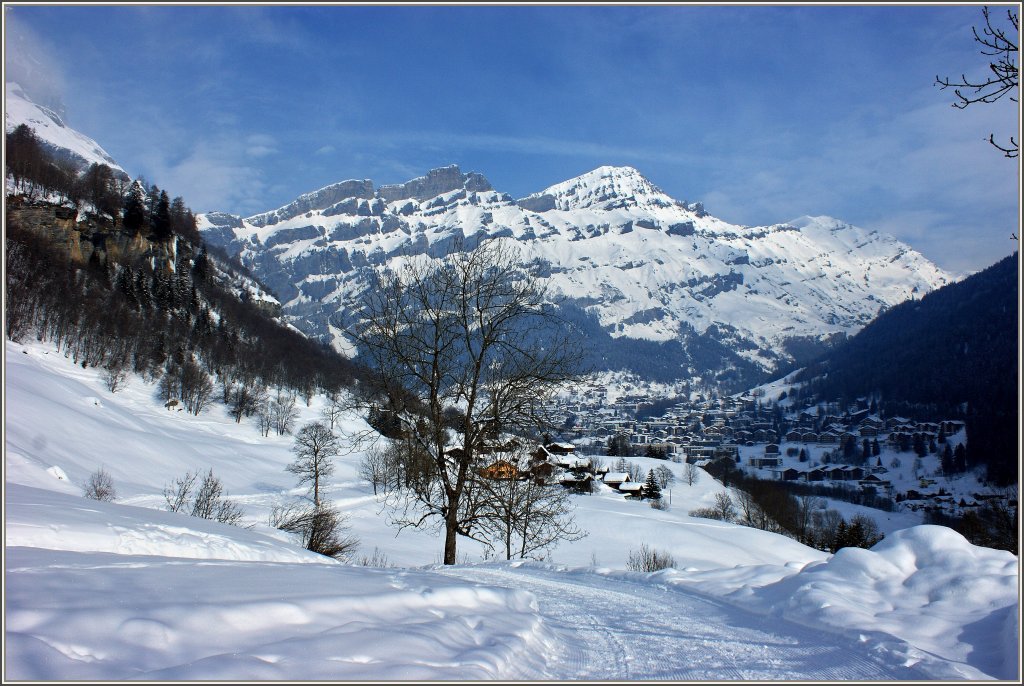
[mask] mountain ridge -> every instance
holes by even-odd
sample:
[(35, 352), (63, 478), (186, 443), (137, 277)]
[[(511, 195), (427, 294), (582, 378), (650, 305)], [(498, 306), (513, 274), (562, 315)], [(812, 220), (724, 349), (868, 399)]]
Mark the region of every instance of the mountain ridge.
[[(713, 373), (747, 365), (767, 372), (795, 359), (785, 349), (787, 339), (822, 340), (853, 332), (886, 308), (954, 280), (909, 246), (884, 233), (864, 230), (834, 218), (804, 216), (787, 223), (758, 226), (734, 225), (710, 215), (701, 204), (674, 200), (632, 167), (603, 166), (517, 200), (495, 189), (477, 172), (463, 173), (457, 165), (447, 165), (408, 182), (373, 188), (372, 180), (344, 181), (305, 195), (281, 209), (247, 218), (217, 213), (198, 217), (203, 235), (241, 259), (279, 294), (294, 325), (343, 349), (351, 349), (343, 333), (357, 315), (350, 305), (367, 286), (366, 271), (417, 254), (436, 258), (461, 245), (484, 239), (515, 240), (526, 269), (596, 318), (610, 337), (659, 342), (680, 342), (690, 333), (710, 335), (736, 353)], [(679, 361), (680, 377), (700, 376), (706, 371), (688, 366), (685, 353)], [(301, 200), (316, 194), (325, 195), (316, 210)]]
[[(830, 217), (800, 217), (789, 222), (758, 226), (735, 225), (712, 216), (701, 203), (675, 200), (632, 167), (605, 165), (521, 198), (497, 191), (480, 171), (464, 172), (455, 164), (433, 169), (404, 183), (375, 186), (371, 179), (350, 179), (323, 186), (280, 207), (246, 217), (213, 211), (196, 217), (205, 241), (239, 260), (279, 296), (285, 319), (304, 333), (351, 355), (354, 346), (345, 331), (357, 321), (359, 296), (369, 287), (371, 271), (417, 256), (433, 259), (485, 239), (515, 242), (525, 271), (546, 282), (573, 310), (573, 317), (586, 333), (597, 369), (620, 365), (643, 375), (657, 367), (659, 376), (702, 381), (761, 382), (763, 376), (802, 361), (837, 337), (852, 334), (883, 310), (955, 280), (911, 247), (886, 234), (862, 229)], [(8, 83), (7, 127), (12, 128), (20, 117), (47, 124), (48, 145), (82, 147), (104, 165), (114, 162), (97, 144), (46, 113)], [(15, 100), (26, 105), (20, 110), (9, 106)]]

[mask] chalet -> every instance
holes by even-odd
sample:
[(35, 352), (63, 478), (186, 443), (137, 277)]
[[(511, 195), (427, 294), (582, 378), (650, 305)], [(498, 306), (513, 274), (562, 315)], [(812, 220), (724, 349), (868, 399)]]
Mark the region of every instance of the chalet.
[(948, 436), (958, 432), (964, 428), (965, 424), (962, 420), (948, 420), (941, 423), (943, 431)]
[(861, 438), (872, 438), (877, 437), (879, 432), (877, 427), (869, 425), (862, 424), (859, 429), (858, 433)]
[(860, 421), (860, 427), (865, 427), (869, 426), (874, 428), (879, 431), (883, 430), (885, 426), (885, 422), (876, 415), (871, 415)]
[(575, 445), (568, 443), (561, 443), (556, 442), (552, 443), (549, 443), (544, 446), (551, 455), (570, 455), (575, 453)]
[(825, 478), (825, 470), (822, 468), (813, 468), (808, 470), (803, 474), (804, 480), (809, 482), (814, 481), (823, 481)]
[(530, 476), (538, 483), (542, 483), (553, 476), (555, 466), (549, 462), (536, 462), (530, 465), (529, 472)]
[(861, 422), (869, 416), (870, 412), (868, 409), (863, 409), (850, 413), (849, 422), (852, 424), (857, 424)]
[(582, 493), (590, 493), (593, 481), (593, 476), (587, 473), (580, 475), (567, 474), (561, 477), (559, 483), (565, 488), (572, 491)]
[(782, 464), (782, 460), (781, 456), (776, 454), (777, 455), (751, 456), (748, 460), (749, 465), (756, 468), (761, 468), (780, 467)]
[(515, 479), (519, 477), (519, 471), (516, 465), (509, 461), (500, 459), (485, 467), (478, 471), (483, 478), (495, 480), (504, 480)]
[(829, 480), (838, 481), (846, 480), (847, 476), (847, 472), (845, 472), (843, 466), (834, 466), (825, 470)]
[(865, 474), (864, 467), (847, 465), (843, 467), (843, 470), (846, 474), (845, 480), (858, 480), (864, 478)]
[(553, 456), (545, 446), (538, 446), (531, 454), (531, 460), (540, 462), (551, 460)]
[(802, 432), (801, 441), (804, 443), (817, 443), (819, 440), (819, 435), (812, 431)]
[(892, 485), (890, 481), (882, 479), (875, 474), (871, 474), (858, 481), (858, 482), (862, 489), (874, 488), (874, 489), (887, 495), (891, 494)]
[(770, 443), (764, 447), (764, 452), (766, 456), (771, 455), (779, 455), (780, 453), (779, 445), (774, 443)]
[(790, 467), (780, 471), (781, 480), (788, 481), (793, 481), (797, 480), (800, 476), (801, 472), (795, 468)]
[(790, 430), (784, 437), (787, 442), (801, 442), (803, 434), (798, 430)]
[(822, 431), (818, 436), (818, 443), (823, 444), (833, 444), (838, 443), (839, 439), (839, 435), (837, 433), (830, 431)]
[(625, 482), (618, 485), (618, 490), (623, 493), (628, 497), (642, 498), (644, 485), (638, 482)]
[(622, 472), (609, 472), (604, 475), (602, 482), (614, 488), (618, 488), (622, 484), (630, 481), (630, 477), (629, 474)]

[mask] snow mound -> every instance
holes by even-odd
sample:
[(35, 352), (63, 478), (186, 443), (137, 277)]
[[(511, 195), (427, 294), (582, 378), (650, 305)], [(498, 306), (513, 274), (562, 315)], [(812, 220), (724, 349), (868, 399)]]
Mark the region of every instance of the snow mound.
[[(907, 660), (932, 669), (935, 678), (1017, 678), (1018, 667), (1015, 657), (1018, 632), (1018, 558), (1010, 552), (975, 546), (954, 530), (941, 526), (923, 525), (897, 531), (869, 550), (845, 547), (824, 562), (809, 564), (798, 573), (752, 591), (752, 600), (764, 610), (798, 623), (889, 644), (894, 637), (915, 647), (911, 649), (888, 646), (890, 650), (905, 650)], [(992, 636), (1004, 636), (1005, 645), (992, 645)], [(934, 661), (930, 654), (941, 655), (944, 661)]]
[(332, 559), (324, 557), (256, 532), (178, 513), (96, 501), (73, 495), (6, 482), (6, 547), (21, 546), (54, 550), (221, 560), (305, 563), (335, 563)]
[(6, 583), (6, 677), (21, 680), (348, 680), (427, 680), (516, 678), (524, 667), (535, 670), (550, 639), (529, 593), (513, 590), (476, 588), (431, 574), (330, 565), (303, 565), (257, 562), (215, 562), (8, 547)]

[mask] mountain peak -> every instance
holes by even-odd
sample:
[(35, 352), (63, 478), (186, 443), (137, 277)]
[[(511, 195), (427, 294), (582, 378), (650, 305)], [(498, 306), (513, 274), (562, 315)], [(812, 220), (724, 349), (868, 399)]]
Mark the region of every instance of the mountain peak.
[(549, 187), (543, 191), (531, 195), (519, 201), (520, 206), (533, 211), (545, 211), (550, 209), (569, 210), (586, 208), (603, 209), (613, 209), (629, 205), (663, 207), (682, 204), (671, 198), (633, 167), (605, 165), (576, 177)]

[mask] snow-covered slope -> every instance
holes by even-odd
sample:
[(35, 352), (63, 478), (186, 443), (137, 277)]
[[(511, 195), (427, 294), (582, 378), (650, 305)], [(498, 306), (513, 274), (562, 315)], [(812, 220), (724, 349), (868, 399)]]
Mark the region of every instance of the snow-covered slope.
[[(528, 680), (884, 681), (1019, 680), (1019, 558), (1007, 552), (978, 547), (944, 526), (913, 526), (899, 530), (878, 512), (886, 538), (871, 550), (846, 549), (832, 556), (773, 533), (687, 515), (688, 510), (710, 504), (723, 487), (705, 474), (690, 486), (676, 463), (633, 457), (644, 466), (665, 465), (677, 473), (670, 510), (659, 511), (610, 491), (575, 497), (577, 521), (589, 536), (559, 545), (547, 562), (488, 562), (479, 546), (460, 540), (460, 565), (436, 566), (442, 540), (432, 530), (398, 532), (388, 526), (384, 504), (358, 476), (359, 454), (341, 456), (324, 492), (345, 514), (364, 556), (375, 550), (394, 567), (374, 568), (345, 564), (304, 551), (265, 523), (268, 510), (302, 492), (284, 466), (292, 461), (292, 436), (263, 437), (249, 418), (237, 425), (220, 404), (198, 417), (167, 410), (154, 398), (154, 384), (134, 376), (125, 389), (110, 394), (96, 369), (85, 369), (35, 341), (5, 344), (5, 679), (34, 681), (193, 680)], [(244, 511), (246, 529), (167, 512), (161, 489), (186, 470), (212, 469)], [(626, 555), (644, 541), (675, 557), (678, 568), (650, 574), (625, 571)], [(99, 466), (113, 476), (118, 498), (111, 504), (81, 498), (84, 481)], [(299, 424), (316, 419), (325, 399), (301, 407)], [(344, 416), (340, 429), (345, 434), (366, 426), (358, 417)]]
[(828, 217), (803, 217), (784, 224), (755, 227), (735, 226), (709, 215), (700, 204), (673, 200), (631, 167), (602, 167), (517, 201), (491, 187), (484, 177), (450, 166), (404, 184), (375, 189), (368, 180), (342, 182), (311, 193), (282, 208), (247, 218), (215, 213), (198, 218), (206, 239), (240, 256), (282, 298), (285, 314), (302, 330), (347, 348), (338, 332), (352, 322), (353, 306), (366, 285), (368, 271), (405, 255), (443, 255), (459, 241), (486, 236), (516, 243), (524, 266), (593, 315), (611, 337), (657, 341), (681, 341), (688, 333), (705, 334), (725, 344), (744, 360), (766, 370), (791, 357), (784, 348), (786, 339), (820, 339), (836, 333), (853, 333), (887, 307), (943, 285), (953, 279), (913, 249), (888, 235), (859, 228)]
[(116, 172), (128, 175), (97, 142), (85, 135), (67, 126), (56, 112), (32, 101), (17, 83), (5, 82), (5, 131), (10, 132), (21, 124), (25, 124), (33, 129), (42, 142), (51, 147), (54, 151), (66, 153), (77, 164), (86, 167), (94, 163), (107, 165)]

